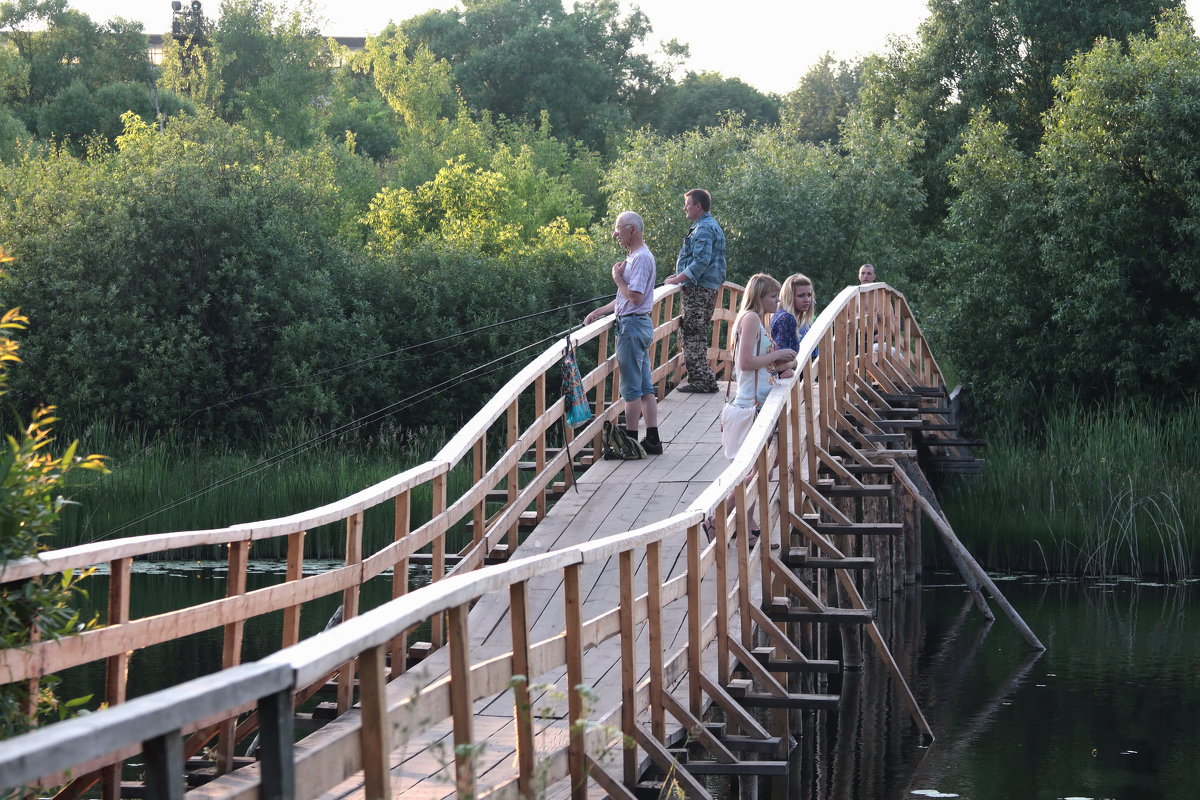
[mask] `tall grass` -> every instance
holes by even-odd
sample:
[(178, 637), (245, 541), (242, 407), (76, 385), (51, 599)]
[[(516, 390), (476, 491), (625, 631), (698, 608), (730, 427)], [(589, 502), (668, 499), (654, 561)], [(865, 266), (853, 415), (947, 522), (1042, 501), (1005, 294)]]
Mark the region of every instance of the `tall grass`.
[[(73, 504), (65, 510), (54, 546), (59, 547), (133, 535), (212, 528), (293, 514), (339, 499), (430, 459), (445, 443), (444, 431), (383, 426), (369, 434), (336, 438), (173, 507), (173, 502), (310, 440), (322, 433), (306, 426), (293, 426), (276, 430), (256, 440), (221, 444), (176, 434), (157, 442), (142, 434), (118, 436), (110, 425), (96, 424), (81, 437), (81, 449), (110, 456), (111, 475), (79, 478), (68, 489)], [(344, 524), (334, 524), (308, 532), (305, 555), (311, 558), (342, 557)], [(367, 511), (364, 523), (364, 547), (370, 552), (392, 541), (392, 504)], [(411, 498), (413, 527), (429, 520), (431, 503), (430, 487), (418, 487)], [(254, 543), (252, 558), (284, 558), (286, 537)], [(471, 484), (469, 458), (449, 475), (448, 489), (452, 498)], [(216, 558), (220, 553), (195, 550), (171, 552), (167, 558)]]
[(1052, 405), (1039, 428), (1025, 426), (1017, 414), (1007, 414), (989, 424), (985, 474), (951, 479), (943, 490), (944, 508), (964, 542), (990, 567), (1085, 575), (1121, 574), (1179, 579), (1200, 573), (1200, 490), (1200, 396), (1170, 408), (1143, 402), (1121, 401), (1091, 409), (1072, 402)]

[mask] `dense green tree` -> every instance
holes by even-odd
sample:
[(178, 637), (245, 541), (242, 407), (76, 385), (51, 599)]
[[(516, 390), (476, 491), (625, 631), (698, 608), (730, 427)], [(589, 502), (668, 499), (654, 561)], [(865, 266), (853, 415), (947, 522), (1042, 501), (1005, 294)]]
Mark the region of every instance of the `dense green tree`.
[(1126, 43), (1108, 38), (1072, 63), (1066, 74), (1055, 83), (1062, 100), (1051, 110), (1040, 155), (1051, 180), (1049, 213), (1053, 228), (1042, 249), (1047, 270), (1059, 292), (1054, 318), (1061, 331), (1059, 376), (1092, 395), (1105, 392), (1168, 393), (1200, 386), (1200, 275), (1195, 268), (1200, 258), (1200, 91), (1200, 44), (1185, 15), (1168, 16), (1153, 35), (1135, 35)]
[(1028, 153), (1037, 148), (1042, 129), (1041, 116), (1054, 100), (1050, 82), (1074, 53), (1088, 50), (1099, 36), (1121, 39), (1150, 28), (1155, 15), (1180, 5), (1180, 0), (1082, 0), (1068, 4), (1043, 3), (1036, 0), (930, 0), (928, 17), (919, 28), (918, 42), (896, 42), (889, 51), (869, 58), (864, 65), (861, 105), (875, 122), (898, 119), (923, 132), (926, 147), (917, 162), (930, 201), (923, 221), (930, 226), (943, 217), (949, 193), (948, 164), (959, 148), (959, 140), (973, 110), (985, 107), (1008, 127), (1011, 137)]
[(328, 39), (321, 34), (313, 10), (305, 4), (291, 11), (268, 0), (223, 0), (219, 23), (212, 35), (215, 59), (220, 79), (222, 116), (229, 121), (243, 121), (252, 128), (267, 131), (299, 146), (310, 144), (320, 129), (318, 105), (329, 91), (334, 61)]
[(77, 82), (64, 89), (38, 110), (38, 129), (46, 138), (70, 139), (76, 147), (82, 147), (94, 133), (110, 143), (114, 142), (124, 129), (122, 118), (129, 111), (149, 120), (194, 110), (192, 106), (172, 92), (134, 83), (113, 83), (94, 91)]
[(858, 94), (861, 81), (861, 61), (839, 61), (828, 52), (806, 72), (795, 89), (783, 98), (780, 113), (786, 126), (800, 139), (816, 143), (837, 141), (839, 129), (849, 112), (858, 105)]
[[(467, 0), (461, 8), (430, 12), (403, 22), (401, 29), (414, 49), (424, 44), (434, 56), (451, 64), (455, 81), (471, 109), (535, 122), (543, 110), (548, 111), (552, 125), (562, 135), (580, 139), (592, 147), (605, 149), (632, 119), (638, 115), (665, 80), (664, 69), (640, 49), (651, 28), (647, 17), (636, 9), (623, 17), (616, 0), (581, 0), (567, 13), (559, 0)], [(668, 46), (671, 53), (678, 53), (679, 46), (675, 42)]]
[(715, 72), (690, 73), (682, 81), (664, 86), (657, 95), (660, 116), (656, 127), (662, 134), (675, 135), (686, 131), (718, 126), (724, 117), (732, 114), (747, 125), (776, 124), (779, 120), (779, 112), (775, 101), (737, 78), (726, 78)]
[(647, 220), (647, 239), (664, 275), (672, 270), (679, 243), (690, 225), (682, 214), (682, 192), (697, 185), (713, 193), (714, 212), (727, 234), (730, 279), (742, 281), (760, 270), (782, 277), (801, 270), (815, 279), (821, 297), (827, 297), (852, 280), (857, 265), (867, 260), (888, 264), (890, 281), (901, 284), (917, 260), (917, 239), (911, 221), (922, 201), (918, 180), (907, 165), (920, 140), (898, 124), (878, 130), (855, 119), (840, 147), (800, 142), (785, 129), (774, 127), (752, 132), (732, 124), (668, 139), (645, 131), (632, 136), (629, 152), (611, 166), (604, 183), (612, 195), (611, 209), (637, 211)]
[(1054, 362), (1054, 292), (1043, 264), (1041, 246), (1049, 227), (1045, 202), (1047, 183), (1035, 157), (1022, 153), (1003, 125), (980, 111), (965, 130), (962, 152), (952, 160), (950, 179), (956, 195), (939, 236), (940, 253), (932, 260), (921, 292), (926, 312), (920, 321), (935, 339), (937, 352), (954, 365), (961, 379), (973, 387), (972, 396), (977, 403), (992, 404), (999, 400), (1026, 400), (1045, 368)]
[[(339, 196), (328, 154), (290, 152), (280, 143), (210, 119), (177, 118), (161, 132), (133, 117), (115, 152), (79, 159), (59, 150), (0, 167), (0, 237), (18, 256), (4, 299), (36, 315), (37, 323), (25, 340), (33, 369), (13, 381), (14, 397), (44, 398), (69, 411), (72, 417), (159, 426), (178, 420), (182, 412), (212, 406), (294, 376), (292, 371), (320, 356), (338, 361), (356, 346), (352, 331), (329, 287), (329, 272), (347, 259), (337, 237)], [(232, 413), (216, 412), (231, 428), (301, 412), (333, 418), (345, 413), (321, 386), (270, 397), (256, 396)]]
[(1200, 254), (1200, 135), (1200, 44), (1184, 15), (1171, 14), (1158, 25), (1155, 35), (1137, 34), (1125, 41), (1106, 39), (1072, 61), (1056, 84), (1060, 97), (1047, 116), (1044, 136), (1036, 154), (1026, 155), (1004, 125), (979, 114), (968, 127), (963, 153), (951, 163), (955, 196), (941, 234), (942, 257), (936, 268), (929, 324), (951, 359), (990, 401), (1007, 395), (1028, 402), (1034, 387), (1051, 394), (1064, 388), (1087, 400), (1109, 395), (1168, 396), (1197, 389), (1200, 358), (1194, 345), (1200, 335), (1200, 281), (1194, 266)]

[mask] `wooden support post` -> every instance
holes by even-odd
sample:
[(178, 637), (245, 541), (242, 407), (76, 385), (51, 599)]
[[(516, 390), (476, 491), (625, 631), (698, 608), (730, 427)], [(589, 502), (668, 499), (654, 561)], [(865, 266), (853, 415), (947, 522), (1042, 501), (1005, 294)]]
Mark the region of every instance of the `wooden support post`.
[(509, 585), (509, 610), (512, 644), (512, 659), (514, 706), (514, 720), (517, 740), (518, 792), (522, 800), (533, 800), (535, 768), (535, 744), (532, 717), (532, 701), (530, 691), (529, 637), (527, 611), (527, 583), (523, 581)]
[[(361, 564), (362, 554), (363, 512), (359, 511), (346, 518), (345, 563), (348, 567)], [(353, 660), (343, 665), (338, 674), (336, 705), (338, 714), (346, 713), (353, 705), (355, 664)], [(359, 608), (360, 586), (357, 582), (343, 590), (343, 622), (357, 616)]]
[[(601, 377), (595, 385), (595, 415), (600, 416), (607, 406), (607, 393), (608, 377)], [(606, 329), (599, 335), (598, 340), (597, 373), (605, 368), (608, 357), (608, 330)], [(598, 427), (591, 441), (592, 457), (593, 463), (601, 458), (602, 448), (602, 428)]]
[[(634, 736), (635, 718), (636, 670), (636, 657), (635, 653), (636, 635), (634, 624), (634, 574), (632, 550), (623, 550), (618, 554), (619, 570), (619, 598), (618, 612), (620, 631), (621, 681), (621, 727), (623, 735), (630, 737)], [(623, 779), (627, 785), (635, 784), (638, 776), (637, 753), (625, 747), (622, 752), (623, 758)]]
[(750, 614), (751, 601), (749, 581), (749, 527), (746, 517), (746, 493), (744, 483), (740, 482), (734, 487), (734, 530), (738, 575), (738, 600), (740, 619), (739, 632), (742, 643), (749, 647), (752, 641), (752, 630)]
[[(287, 548), (285, 582), (292, 583), (299, 580), (303, 577), (305, 531), (300, 531), (287, 535)], [(281, 647), (289, 647), (299, 642), (300, 636), (301, 604), (296, 604), (285, 608), (283, 612), (283, 620), (281, 636)]]
[[(250, 547), (250, 541), (238, 541), (228, 544), (226, 597), (232, 597), (245, 594), (247, 581), (247, 571)], [(216, 768), (217, 774), (224, 774), (232, 770), (236, 741), (236, 716), (221, 722), (217, 753)], [(222, 657), (222, 668), (227, 669), (240, 664), (243, 640), (244, 622), (239, 620), (224, 626)]]
[[(472, 463), (473, 485), (478, 485), (487, 471), (487, 450), (486, 445), (487, 437), (486, 430), (475, 443), (473, 447), (473, 458)], [(486, 506), (486, 499), (482, 498), (474, 507), (472, 513), (472, 542), (477, 545), (485, 536)]]
[[(362, 716), (361, 747), (366, 800), (391, 800), (390, 752), (390, 726), (387, 716), (385, 646), (369, 648), (358, 657)], [(458, 720), (455, 716), (456, 736)]]
[(704, 614), (702, 610), (700, 553), (702, 548), (701, 541), (703, 534), (699, 525), (693, 525), (687, 529), (687, 600), (688, 638), (687, 651), (689, 707), (694, 716), (700, 717), (703, 713), (701, 689), (699, 677), (702, 670), (701, 655), (701, 643)]
[(470, 668), (470, 643), (468, 633), (468, 604), (451, 608), (448, 612), (448, 629), (451, 683), (450, 690), (450, 702), (453, 725), (453, 739), (455, 747), (456, 787), (458, 798), (472, 798), (476, 796), (475, 775), (475, 756), (473, 730), (473, 707)]
[[(728, 511), (728, 500), (724, 499), (715, 507), (713, 520), (715, 540), (716, 587), (715, 585), (717, 616), (716, 621), (718, 682), (725, 686), (729, 681), (729, 609), (728, 604), (729, 578), (728, 529), (727, 523)], [(659, 731), (655, 730), (656, 738)], [(651, 585), (656, 582), (652, 580)]]
[[(546, 415), (546, 394), (547, 386), (545, 373), (541, 373), (536, 379), (534, 385), (534, 420), (540, 420)], [(543, 426), (536, 436), (535, 449), (536, 479), (541, 477), (546, 468), (546, 444), (547, 428)], [(546, 500), (546, 493), (542, 491), (537, 493), (535, 505), (536, 518), (539, 523), (545, 516), (547, 507)]]
[[(652, 734), (660, 741), (666, 741), (665, 719), (663, 707), (664, 683), (664, 666), (662, 614), (661, 541), (655, 541), (647, 544), (647, 613), (649, 653), (649, 696)], [(718, 599), (719, 607), (722, 595), (719, 590)], [(718, 616), (718, 628), (722, 624)], [(721, 559), (718, 553), (718, 564)]]
[(949, 523), (939, 509), (935, 508), (919, 489), (909, 471), (917, 471), (917, 467), (909, 465), (901, 466), (897, 462), (895, 473), (921, 505), (950, 550), (957, 554), (965, 572), (973, 573), (975, 578), (986, 587), (1006, 615), (1029, 644), (1036, 649), (1045, 651), (1045, 647), (1003, 595), (995, 584), (957, 537)]
[[(506, 423), (507, 447), (510, 451), (516, 446), (519, 438), (519, 411), (516, 398), (507, 408)], [(507, 476), (507, 500), (506, 507), (514, 505), (519, 492), (519, 467), (515, 461)], [(519, 514), (514, 516), (508, 531), (504, 532), (507, 538), (508, 548), (508, 554), (514, 553), (519, 545)]]
[(768, 524), (770, 512), (769, 504), (770, 488), (768, 480), (771, 466), (768, 456), (768, 449), (765, 445), (757, 454), (756, 501), (758, 521), (761, 532), (759, 546), (761, 596), (765, 599), (775, 596), (772, 581), (772, 571), (770, 567), (770, 557), (772, 538), (772, 532)]
[[(411, 495), (407, 490), (394, 497), (394, 507), (393, 536), (394, 542), (400, 542), (409, 534), (411, 525)], [(390, 673), (393, 678), (405, 671), (407, 659), (407, 632), (403, 632), (390, 642)], [(392, 598), (397, 598), (407, 593), (409, 578), (409, 559), (405, 557), (398, 560), (393, 568), (392, 583)], [(481, 529), (477, 524), (477, 530)]]
[[(436, 582), (445, 575), (446, 537), (448, 532), (444, 529), (436, 534), (432, 542), (432, 562), (431, 581)], [(433, 476), (431, 483), (432, 491), (431, 519), (436, 519), (443, 514), (447, 506), (447, 473), (441, 473)], [(435, 650), (445, 643), (443, 628), (443, 614), (437, 613), (431, 617), (431, 642)]]
[(184, 800), (184, 764), (181, 731), (175, 730), (143, 742), (146, 769), (145, 784), (147, 796), (160, 800)]
[(567, 669), (568, 719), (569, 730), (568, 761), (572, 800), (587, 800), (586, 748), (584, 716), (584, 699), (581, 690), (584, 680), (583, 667), (582, 618), (580, 587), (580, 564), (573, 564), (564, 568), (564, 600), (565, 612), (564, 629)]
[(295, 796), (295, 772), (293, 756), (294, 732), (294, 711), (292, 687), (261, 698), (258, 703), (260, 742), (258, 754), (261, 767), (259, 794), (260, 800), (292, 800)]
[[(107, 625), (118, 625), (129, 621), (131, 568), (132, 558), (119, 558), (110, 563)], [(104, 698), (110, 707), (126, 702), (128, 667), (130, 654), (126, 652), (106, 658), (105, 689)], [(120, 800), (122, 761), (102, 769), (102, 784), (103, 800)]]

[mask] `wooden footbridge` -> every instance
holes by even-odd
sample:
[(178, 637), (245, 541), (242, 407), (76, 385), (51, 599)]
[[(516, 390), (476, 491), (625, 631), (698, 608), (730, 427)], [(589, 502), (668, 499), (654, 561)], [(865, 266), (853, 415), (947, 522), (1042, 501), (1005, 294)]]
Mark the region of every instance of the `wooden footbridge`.
[[(932, 517), (985, 614), (988, 590), (1035, 648), (1041, 646), (952, 533), (919, 469), (924, 455), (946, 464), (967, 464), (940, 371), (903, 297), (883, 283), (845, 289), (820, 316), (800, 347), (821, 354), (772, 394), (733, 464), (721, 457), (718, 419), (723, 396), (670, 393), (682, 375), (675, 287), (655, 292), (653, 357), (665, 454), (632, 463), (595, 460), (601, 426), (621, 413), (609, 317), (571, 335), (589, 371), (583, 379), (597, 416), (576, 432), (563, 425), (558, 370), (566, 343), (550, 348), (516, 375), (432, 460), (340, 501), (290, 517), (217, 529), (135, 537), (46, 552), (40, 559), (0, 564), (2, 583), (50, 579), (65, 570), (109, 564), (108, 608), (101, 625), (78, 636), (0, 651), (0, 681), (37, 687), (44, 677), (85, 663), (105, 663), (104, 709), (0, 742), (0, 787), (57, 787), (55, 797), (336, 798), (547, 796), (631, 798), (647, 777), (673, 780), (689, 797), (708, 798), (704, 775), (780, 775), (801, 715), (837, 711), (829, 675), (878, 658), (912, 713), (914, 735), (933, 736), (873, 620), (873, 602), (915, 580), (920, 562), (919, 514)], [(219, 600), (131, 620), (131, 562), (204, 545), (228, 550), (227, 593)], [(223, 670), (134, 700), (127, 697), (129, 658), (135, 651), (214, 628), (223, 629)], [(255, 542), (286, 537), (287, 576), (273, 586), (247, 591), (247, 567)], [(345, 566), (308, 576), (302, 571), (307, 532), (336, 523), (345, 546)], [(242, 664), (244, 624), (266, 614), (281, 614), (280, 650), (262, 660)], [(740, 287), (726, 285), (715, 313), (710, 361), (728, 375), (726, 341)], [(300, 622), (306, 604), (329, 595), (341, 596), (341, 623), (302, 641)], [(359, 597), (363, 583), (390, 572), (393, 599), (363, 613)], [(432, 583), (412, 591), (409, 567), (419, 560), (431, 564)], [(751, 541), (748, 519), (756, 506), (764, 541)], [(333, 718), (301, 739), (296, 731), (324, 716)], [(369, 553), (364, 540), (386, 539)]]

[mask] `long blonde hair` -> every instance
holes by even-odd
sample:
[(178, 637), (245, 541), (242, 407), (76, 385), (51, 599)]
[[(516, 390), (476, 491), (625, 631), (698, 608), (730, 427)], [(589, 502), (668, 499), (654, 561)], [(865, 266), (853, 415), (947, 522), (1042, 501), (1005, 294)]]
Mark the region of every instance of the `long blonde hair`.
[(772, 291), (780, 291), (780, 285), (776, 279), (766, 273), (756, 273), (748, 281), (742, 297), (742, 301), (737, 315), (739, 319), (747, 312), (757, 313), (761, 318), (765, 311), (762, 305), (762, 297)]
[[(780, 294), (780, 306), (796, 318), (798, 329), (806, 325), (811, 325), (815, 315), (816, 300), (815, 287), (811, 279), (799, 272), (788, 277), (783, 284)], [(813, 299), (807, 311), (802, 315), (797, 313), (794, 304), (795, 286), (810, 286), (813, 290)]]

